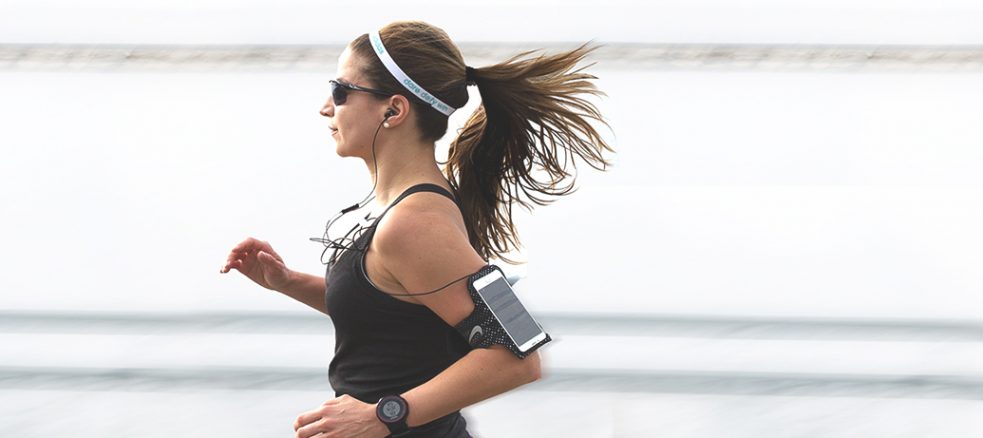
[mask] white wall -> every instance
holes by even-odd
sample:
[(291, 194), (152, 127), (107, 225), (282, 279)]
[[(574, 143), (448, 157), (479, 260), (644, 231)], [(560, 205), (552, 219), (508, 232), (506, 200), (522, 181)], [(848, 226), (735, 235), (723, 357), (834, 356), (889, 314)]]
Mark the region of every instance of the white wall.
[[(983, 75), (950, 73), (868, 73), (864, 74), (598, 70), (599, 86), (610, 95), (598, 103), (614, 129), (605, 133), (617, 151), (614, 168), (603, 174), (581, 165), (578, 192), (529, 216), (517, 209), (529, 276), (519, 284), (536, 310), (684, 314), (957, 318), (983, 317), (977, 292), (983, 289), (981, 224)], [(12, 122), (4, 129), (0, 181), (4, 226), (0, 232), (7, 249), (0, 256), (6, 278), (0, 308), (173, 310), (182, 309), (301, 309), (287, 299), (254, 286), (235, 272), (224, 277), (217, 273), (232, 245), (249, 235), (271, 241), (294, 268), (323, 273), (319, 246), (306, 238), (320, 235), (327, 217), (365, 196), (372, 186), (362, 162), (335, 157), (324, 119), (317, 115), (333, 65), (323, 73), (259, 72), (0, 72), (0, 111)], [(458, 127), (470, 111), (462, 109), (451, 122)]]

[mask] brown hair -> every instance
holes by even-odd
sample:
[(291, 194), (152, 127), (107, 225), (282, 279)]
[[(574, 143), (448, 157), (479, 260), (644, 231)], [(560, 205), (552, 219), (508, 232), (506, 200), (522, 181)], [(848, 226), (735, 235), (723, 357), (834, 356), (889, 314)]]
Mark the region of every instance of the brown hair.
[[(607, 124), (593, 104), (577, 94), (606, 95), (588, 81), (597, 77), (572, 68), (594, 49), (585, 44), (573, 50), (553, 55), (522, 59), (536, 51), (522, 52), (501, 63), (475, 69), (474, 75), (482, 101), (451, 144), (444, 172), (459, 201), (471, 244), (483, 259), (496, 258), (514, 264), (502, 255), (521, 246), (512, 218), (512, 205), (515, 201), (531, 212), (530, 202), (544, 206), (573, 191), (576, 175), (566, 170), (574, 154), (596, 169), (604, 170), (612, 164), (601, 155), (604, 150), (615, 152), (598, 134), (588, 119)], [(420, 21), (402, 21), (389, 24), (379, 31), (387, 51), (406, 74), (426, 90), (450, 106), (461, 109), (468, 101), (465, 64), (461, 53), (443, 30)], [(363, 34), (350, 43), (351, 50), (364, 61), (363, 74), (373, 87), (406, 96), (416, 111), (421, 140), (436, 142), (447, 133), (448, 117), (434, 109), (400, 85), (373, 52), (367, 34)], [(533, 176), (534, 171), (545, 171), (548, 178), (541, 181)]]

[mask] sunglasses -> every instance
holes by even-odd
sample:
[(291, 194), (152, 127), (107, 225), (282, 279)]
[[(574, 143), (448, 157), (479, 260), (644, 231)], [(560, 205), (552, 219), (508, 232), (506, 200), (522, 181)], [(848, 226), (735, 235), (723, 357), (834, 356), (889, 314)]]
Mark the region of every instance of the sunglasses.
[(347, 99), (349, 91), (362, 91), (388, 97), (394, 94), (380, 90), (363, 87), (334, 80), (329, 80), (331, 95), (335, 105), (341, 105), (345, 103)]

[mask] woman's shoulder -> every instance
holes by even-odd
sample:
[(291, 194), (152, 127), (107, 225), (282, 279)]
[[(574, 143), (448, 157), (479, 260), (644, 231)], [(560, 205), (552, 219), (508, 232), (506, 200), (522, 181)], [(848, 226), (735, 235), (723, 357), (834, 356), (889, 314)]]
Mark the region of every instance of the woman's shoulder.
[(408, 195), (399, 202), (392, 206), (379, 222), (376, 235), (383, 234), (387, 229), (390, 233), (424, 233), (431, 232), (435, 229), (444, 232), (457, 230), (467, 237), (467, 230), (461, 210), (456, 202), (444, 194), (430, 191), (418, 191)]
[(470, 244), (467, 229), (460, 210), (452, 200), (441, 194), (432, 192), (419, 192), (407, 197), (392, 207), (377, 225), (372, 241), (384, 257), (406, 258), (411, 254), (420, 260), (449, 257), (452, 253), (455, 257), (480, 258)]

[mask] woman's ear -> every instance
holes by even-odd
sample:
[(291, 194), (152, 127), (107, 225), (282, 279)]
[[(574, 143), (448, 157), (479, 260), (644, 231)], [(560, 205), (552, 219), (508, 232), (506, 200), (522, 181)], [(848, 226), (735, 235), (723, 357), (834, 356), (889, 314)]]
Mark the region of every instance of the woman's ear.
[(390, 128), (396, 126), (404, 121), (408, 117), (410, 109), (410, 104), (406, 97), (399, 95), (390, 96), (389, 105), (383, 116), (390, 115), (386, 120)]

